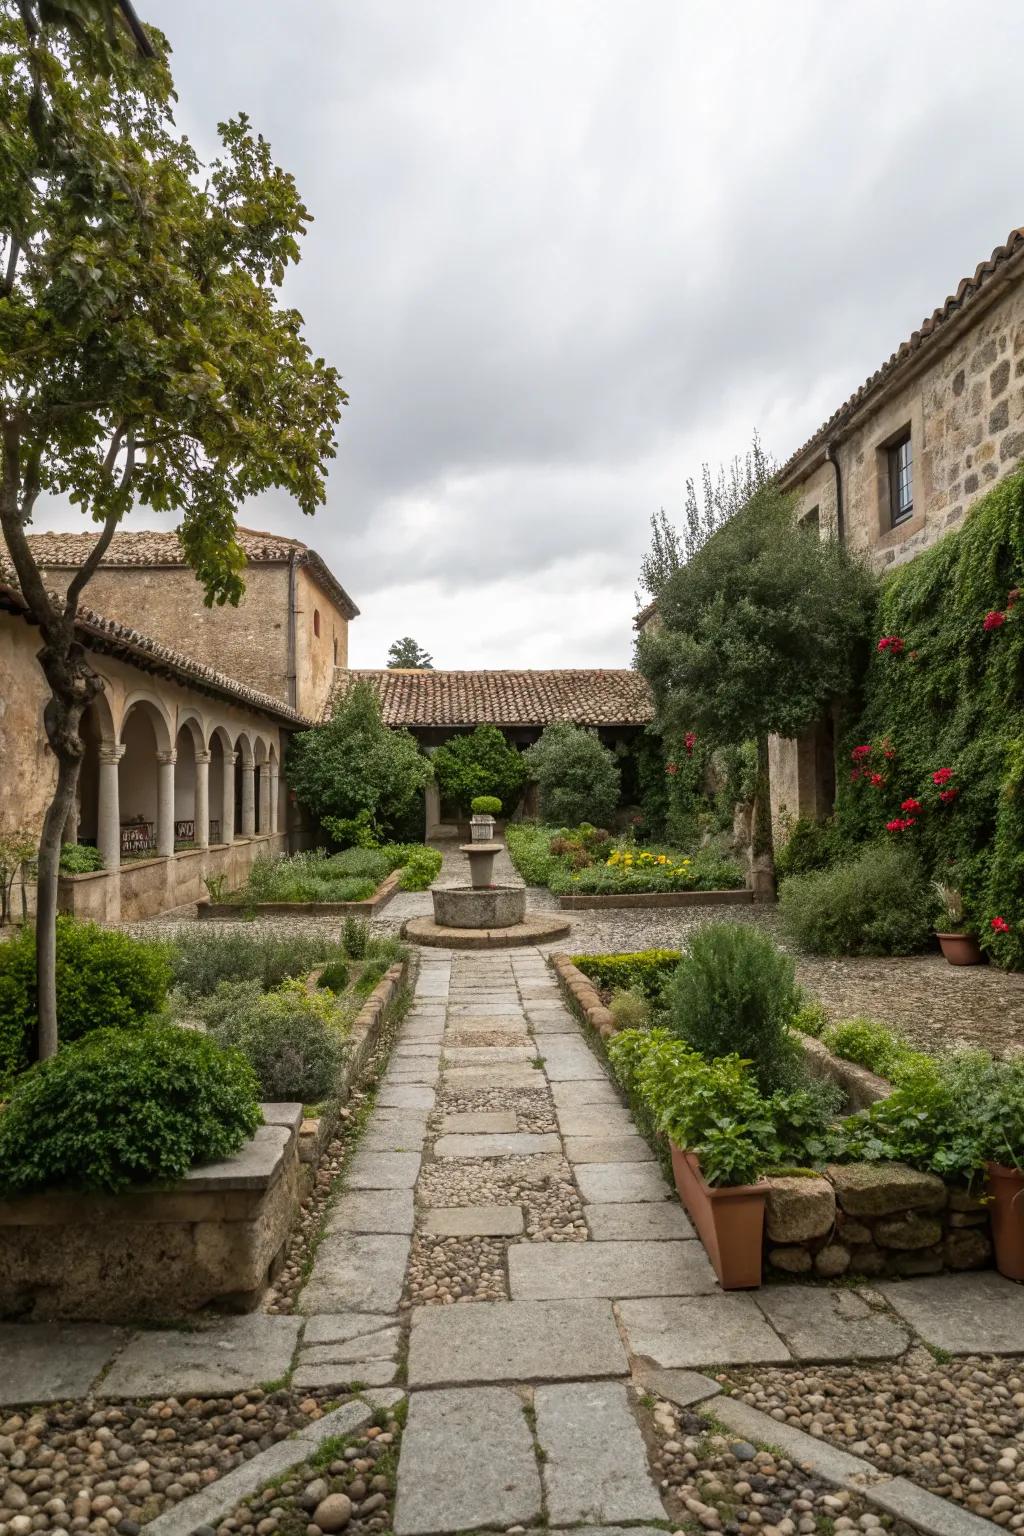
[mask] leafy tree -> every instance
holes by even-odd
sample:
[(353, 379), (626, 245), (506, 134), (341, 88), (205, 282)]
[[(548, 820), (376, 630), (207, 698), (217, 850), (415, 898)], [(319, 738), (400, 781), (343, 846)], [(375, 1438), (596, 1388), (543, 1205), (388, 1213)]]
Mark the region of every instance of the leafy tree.
[(591, 822), (599, 826), (609, 822), (617, 807), (620, 787), (620, 772), (614, 754), (600, 742), (596, 732), (567, 723), (547, 726), (541, 736), (524, 754), (530, 771), (539, 784), (541, 813), (544, 820), (556, 825), (576, 826), (583, 822)]
[[(243, 590), (244, 557), (235, 537), (235, 509), (246, 497), (281, 486), (311, 515), (325, 497), (324, 475), (345, 396), (335, 370), (310, 354), (298, 312), (280, 306), (277, 294), (309, 217), (290, 176), (274, 166), (267, 142), (252, 133), (245, 116), (219, 126), (223, 150), (204, 176), (194, 151), (173, 124), (166, 42), (152, 30), (150, 59), (138, 47), (109, 47), (101, 16), (115, 9), (103, 0), (39, 0), (36, 7), (0, 0), (0, 121), (3, 125), (4, 167), (0, 177), (0, 526), (21, 590), (40, 629), (39, 661), (50, 690), (43, 721), (57, 767), (56, 789), (42, 825), (38, 874), (39, 1055), (56, 1051), (55, 919), (61, 831), (73, 802), (83, 747), (79, 728), (83, 712), (101, 687), (74, 632), (79, 602), (120, 521), (133, 504), (181, 513), (180, 541), (210, 603), (237, 602)], [(96, 526), (97, 540), (60, 600), (49, 595), (24, 533), (43, 495), (66, 495)]]
[(766, 815), (768, 734), (796, 737), (813, 725), (834, 698), (848, 694), (860, 677), (867, 658), (866, 640), (875, 590), (874, 578), (840, 545), (796, 524), (790, 501), (771, 484), (756, 493), (744, 509), (714, 533), (703, 548), (669, 580), (659, 599), (660, 629), (640, 637), (637, 662), (651, 684), (664, 727), (694, 731), (723, 746), (753, 738), (758, 742), (759, 774), (757, 851), (771, 852), (770, 816)]
[(367, 829), (377, 841), (399, 826), (432, 776), (432, 767), (409, 731), (389, 729), (383, 722), (378, 693), (368, 680), (355, 680), (341, 697), (329, 721), (291, 738), (287, 762), (287, 778), (299, 801), (326, 824), (340, 842), (358, 842), (360, 828)]
[(523, 755), (507, 742), (501, 730), (492, 725), (481, 725), (470, 733), (450, 738), (436, 749), (432, 757), (434, 771), (441, 793), (446, 799), (466, 812), (475, 796), (492, 795), (500, 799), (506, 816), (515, 808), (529, 775)]
[(433, 658), (411, 637), (407, 636), (391, 644), (389, 649), (387, 665), (387, 669), (433, 669)]

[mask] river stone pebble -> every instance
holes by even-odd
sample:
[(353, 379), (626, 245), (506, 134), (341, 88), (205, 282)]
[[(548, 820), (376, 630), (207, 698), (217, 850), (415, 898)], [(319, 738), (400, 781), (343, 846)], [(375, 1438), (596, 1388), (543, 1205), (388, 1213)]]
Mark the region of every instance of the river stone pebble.
[(346, 1494), (330, 1494), (316, 1506), (313, 1515), (313, 1521), (325, 1534), (339, 1531), (349, 1524), (352, 1513), (352, 1503)]

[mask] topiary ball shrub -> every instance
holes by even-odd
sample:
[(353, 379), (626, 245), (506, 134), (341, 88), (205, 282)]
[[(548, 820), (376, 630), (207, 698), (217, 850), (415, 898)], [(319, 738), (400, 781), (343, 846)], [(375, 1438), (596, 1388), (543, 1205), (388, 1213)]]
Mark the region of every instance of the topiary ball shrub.
[(496, 817), (500, 815), (502, 808), (502, 802), (497, 796), (480, 795), (473, 798), (471, 802), (471, 811), (473, 815)]
[(779, 899), (782, 922), (789, 936), (804, 950), (821, 955), (908, 955), (928, 948), (934, 929), (934, 905), (931, 889), (916, 856), (908, 849), (872, 844), (855, 860), (822, 872), (789, 878), (780, 889)]
[(349, 975), (349, 966), (347, 962), (338, 960), (330, 963), (323, 968), (317, 980), (318, 988), (331, 990), (332, 992), (339, 993), (344, 991), (348, 983)]
[(801, 1001), (791, 958), (756, 927), (734, 923), (719, 923), (697, 930), (666, 991), (671, 1029), (690, 1046), (709, 1060), (735, 1053), (752, 1063), (762, 1092), (791, 1086), (800, 1074), (801, 1053), (789, 1027)]
[[(124, 933), (65, 917), (57, 918), (56, 959), (56, 1001), (60, 1043), (67, 1044), (100, 1027), (135, 1028), (163, 1007), (172, 973), (165, 945), (137, 940)], [(37, 1017), (35, 929), (26, 927), (8, 942), (0, 943), (0, 1086), (28, 1065), (28, 1047)]]
[(200, 1032), (157, 1023), (137, 1031), (98, 1029), (20, 1076), (0, 1117), (0, 1191), (9, 1196), (51, 1189), (116, 1192), (129, 1186), (177, 1180), (197, 1164), (221, 1160), (237, 1151), (262, 1121), (255, 1076), (247, 1061), (237, 1052), (223, 1050)]

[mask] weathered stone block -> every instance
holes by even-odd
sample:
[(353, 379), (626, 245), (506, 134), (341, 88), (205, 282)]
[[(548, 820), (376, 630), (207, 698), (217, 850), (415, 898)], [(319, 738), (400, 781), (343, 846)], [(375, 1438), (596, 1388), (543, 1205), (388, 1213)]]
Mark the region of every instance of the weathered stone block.
[(850, 1264), (850, 1251), (840, 1243), (830, 1243), (818, 1251), (814, 1256), (814, 1267), (817, 1274), (826, 1278), (836, 1277), (846, 1272)]
[(886, 1267), (886, 1254), (871, 1242), (863, 1245), (859, 1245), (851, 1249), (849, 1271), (858, 1274), (871, 1276), (882, 1274)]
[(824, 1177), (771, 1177), (765, 1182), (768, 1191), (766, 1205), (766, 1232), (770, 1241), (782, 1244), (798, 1243), (827, 1235), (835, 1225), (836, 1203), (834, 1189)]
[(785, 1273), (796, 1274), (808, 1273), (812, 1267), (813, 1260), (810, 1252), (807, 1248), (798, 1246), (783, 1246), (769, 1249), (767, 1257), (770, 1266)]
[(850, 1215), (881, 1216), (913, 1209), (940, 1210), (946, 1205), (947, 1188), (936, 1175), (917, 1171), (899, 1163), (856, 1163), (847, 1165), (829, 1165), (827, 1175), (835, 1190), (837, 1202), (842, 1210)]
[(877, 1220), (874, 1225), (874, 1239), (882, 1248), (904, 1250), (920, 1250), (932, 1247), (942, 1240), (942, 1224), (939, 1219), (911, 1212), (906, 1214)]
[(906, 1276), (924, 1276), (940, 1273), (943, 1267), (943, 1259), (941, 1245), (932, 1249), (913, 1251), (891, 1251), (887, 1263), (887, 1269), (891, 1274)]
[(972, 1227), (948, 1232), (942, 1244), (943, 1261), (948, 1268), (956, 1270), (976, 1269), (985, 1266), (990, 1260), (992, 1253), (992, 1244), (987, 1232)]

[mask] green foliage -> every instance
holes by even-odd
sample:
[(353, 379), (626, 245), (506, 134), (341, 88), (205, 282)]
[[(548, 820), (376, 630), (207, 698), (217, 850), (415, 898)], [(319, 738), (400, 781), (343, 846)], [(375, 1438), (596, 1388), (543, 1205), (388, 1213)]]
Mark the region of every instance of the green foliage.
[(920, 1170), (937, 1173), (944, 1178), (969, 1181), (984, 1163), (984, 1150), (975, 1119), (978, 1104), (972, 1082), (987, 1059), (983, 1053), (961, 1053), (939, 1061), (922, 1055), (907, 1065), (892, 1093), (860, 1114), (845, 1121), (837, 1143), (840, 1160), (903, 1161)]
[(916, 1070), (926, 1055), (915, 1050), (884, 1024), (864, 1017), (857, 1017), (841, 1021), (822, 1030), (821, 1038), (826, 1047), (837, 1056), (861, 1066), (894, 1083), (902, 1082), (908, 1071)]
[[(132, 1030), (163, 1008), (171, 975), (165, 946), (135, 939), (124, 933), (63, 917), (57, 920), (56, 980), (57, 1010), (61, 1040), (72, 1041), (103, 1026)], [(0, 1087), (27, 1065), (29, 1044), (37, 1015), (35, 936), (32, 927), (24, 927), (10, 940), (0, 943)]]
[(431, 766), (408, 731), (389, 729), (383, 722), (378, 694), (368, 680), (355, 680), (341, 695), (328, 722), (291, 737), (286, 768), (288, 780), (298, 799), (340, 840), (345, 833), (342, 822), (370, 824), (376, 833), (387, 834), (402, 825), (433, 775)]
[(821, 1038), (830, 1024), (829, 1015), (823, 1003), (804, 993), (800, 998), (798, 1008), (791, 1021), (791, 1026), (794, 1031), (816, 1038)]
[(365, 948), (363, 966), (355, 988), (358, 995), (367, 996), (373, 991), (390, 967), (403, 958), (406, 952), (400, 941), (394, 937), (382, 936), (375, 936), (368, 939)]
[(235, 1153), (261, 1122), (255, 1077), (247, 1061), (237, 1052), (225, 1052), (200, 1032), (159, 1023), (140, 1030), (97, 1029), (79, 1041), (64, 1045), (56, 1056), (31, 1068), (16, 1081), (0, 1121), (0, 1187), (7, 1196), (57, 1188), (114, 1191), (133, 1185), (177, 1180), (196, 1164), (220, 1160)]
[(554, 829), (542, 825), (527, 823), (509, 823), (505, 833), (506, 845), (509, 856), (515, 868), (527, 885), (546, 886), (551, 875), (561, 867), (558, 856), (551, 853), (550, 846)]
[(345, 919), (342, 934), (342, 947), (345, 955), (356, 960), (361, 959), (365, 956), (370, 939), (369, 925), (363, 920), (350, 916)]
[(793, 875), (801, 875), (830, 868), (848, 854), (849, 849), (834, 818), (821, 822), (806, 818), (797, 818), (791, 823), (787, 840), (775, 853), (775, 871), (779, 882)]
[[(252, 863), (245, 884), (232, 895), (232, 900), (244, 906), (262, 903), (316, 903), (362, 901), (373, 895), (378, 882), (373, 876), (350, 874), (336, 864), (322, 848), (285, 856), (259, 855)], [(356, 849), (351, 851), (360, 855), (375, 855), (377, 850)]]
[(64, 844), (61, 848), (59, 866), (62, 873), (71, 874), (78, 874), (95, 872), (103, 869), (103, 858), (97, 848), (82, 844)]
[(441, 853), (437, 850), (426, 846), (417, 846), (408, 850), (399, 881), (399, 889), (406, 891), (419, 891), (428, 889), (439, 873), (443, 862)]
[(744, 885), (744, 875), (737, 863), (710, 847), (699, 849), (691, 855), (681, 856), (673, 850), (643, 849), (626, 856), (621, 848), (616, 848), (601, 862), (578, 869), (563, 859), (557, 869), (549, 874), (548, 887), (557, 894), (592, 894), (647, 893), (663, 891), (738, 889)]
[(265, 994), (256, 982), (224, 983), (200, 1007), (199, 1012), (217, 1045), (239, 1050), (252, 1065), (263, 1100), (314, 1103), (328, 1097), (336, 1085), (347, 1053), (346, 1037), (353, 1014), (341, 1006), (330, 990), (309, 992), (302, 981), (292, 980)]
[(350, 969), (348, 962), (344, 960), (334, 960), (324, 966), (317, 979), (317, 988), (328, 989), (336, 993), (343, 993), (349, 983)]
[(666, 982), (671, 978), (681, 958), (680, 952), (675, 950), (649, 950), (640, 952), (602, 955), (579, 954), (572, 957), (572, 963), (602, 991), (626, 991), (639, 995), (652, 1002), (657, 1002)]
[(497, 797), (510, 810), (515, 808), (529, 776), (523, 755), (507, 741), (500, 729), (492, 725), (481, 725), (470, 733), (454, 736), (436, 748), (431, 760), (441, 795), (445, 801), (465, 811), (477, 796)]
[(343, 957), (336, 942), (322, 935), (310, 934), (275, 937), (204, 924), (197, 928), (180, 929), (168, 950), (173, 984), (186, 1000), (210, 996), (222, 982), (255, 981), (267, 992), (289, 978), (304, 976), (318, 966)]
[(921, 951), (929, 945), (934, 928), (932, 894), (917, 858), (909, 848), (871, 845), (852, 861), (818, 873), (791, 877), (780, 889), (780, 910), (785, 930), (801, 948), (813, 953), (834, 956), (847, 954), (904, 955)]
[(470, 803), (470, 809), (473, 815), (497, 817), (502, 813), (502, 800), (496, 796), (490, 795), (479, 795), (474, 797)]
[(802, 1076), (802, 1056), (790, 1026), (800, 1002), (792, 959), (756, 926), (719, 922), (696, 930), (675, 971), (667, 996), (670, 1028), (692, 1048), (709, 1059), (735, 1054), (751, 1063), (761, 1089), (766, 1093), (792, 1084)]
[(637, 661), (653, 688), (663, 729), (695, 731), (722, 746), (773, 734), (796, 737), (814, 723), (834, 697), (848, 694), (857, 683), (864, 663), (875, 580), (837, 541), (821, 539), (795, 522), (791, 500), (770, 483), (757, 490), (746, 506), (715, 532), (693, 558), (668, 579), (659, 597), (660, 626), (640, 636)]
[(433, 669), (433, 658), (411, 637), (407, 636), (395, 642), (389, 647), (387, 665), (388, 669)]
[[(875, 651), (867, 673), (863, 709), (849, 721), (839, 749), (851, 767), (838, 787), (837, 818), (847, 839), (859, 841), (880, 835), (887, 821), (906, 818), (900, 807), (910, 797), (920, 802), (911, 827), (891, 835), (914, 846), (928, 875), (957, 886), (963, 893), (969, 921), (998, 965), (1024, 967), (1024, 692), (1024, 603), (1015, 603), (1010, 594), (1024, 582), (1024, 471), (1003, 479), (972, 506), (962, 526), (894, 572), (884, 585), (874, 622), (874, 636), (897, 636), (903, 649)], [(989, 924), (999, 915), (1009, 924), (1010, 935), (993, 934)], [(943, 768), (953, 770), (946, 784), (935, 785), (932, 775)], [(1004, 623), (985, 629), (988, 613), (1003, 615)], [(851, 757), (859, 746), (873, 749), (869, 760)]]
[(631, 991), (616, 991), (610, 1001), (609, 1006), (617, 1031), (641, 1030), (649, 1027), (651, 1020), (651, 1006), (645, 997)]
[(596, 732), (566, 723), (547, 726), (539, 739), (524, 754), (528, 769), (539, 785), (541, 814), (546, 822), (572, 826), (585, 821), (600, 825), (611, 821), (619, 801), (620, 773), (614, 754), (602, 745)]

